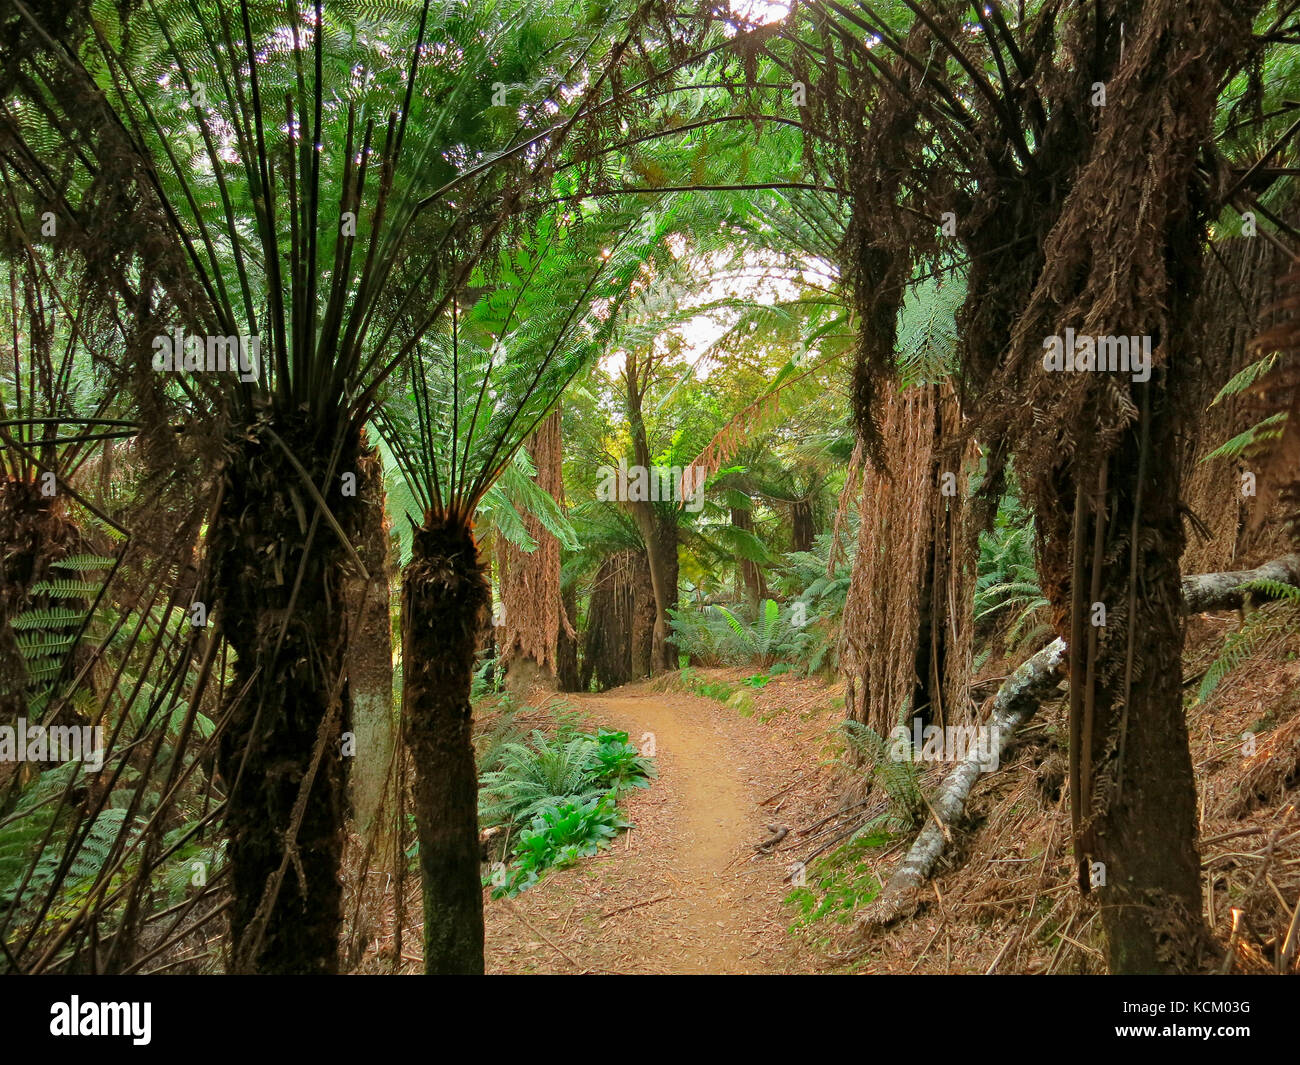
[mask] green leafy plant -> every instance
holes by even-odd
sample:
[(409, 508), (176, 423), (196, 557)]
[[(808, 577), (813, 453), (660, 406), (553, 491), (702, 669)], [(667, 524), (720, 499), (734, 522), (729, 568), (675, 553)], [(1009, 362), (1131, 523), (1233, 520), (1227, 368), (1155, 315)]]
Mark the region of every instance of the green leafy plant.
[(501, 692), (503, 687), (503, 674), (501, 670), (496, 668), (496, 657), (494, 653), (486, 653), (474, 670), (470, 695), (471, 699), (478, 699), (490, 694), (497, 694)]
[[(121, 808), (104, 808), (89, 825), (60, 799), (72, 776), (82, 771), (81, 762), (69, 762), (43, 773), (23, 790), (12, 812), (0, 820), (0, 911), (12, 925), (21, 926), (34, 920), (44, 900), (57, 883), (57, 889), (49, 913), (57, 912), (60, 904), (73, 902), (98, 879), (124, 830), (127, 811)], [(67, 868), (59, 874), (66, 858)]]
[(1277, 600), (1251, 612), (1239, 629), (1228, 635), (1222, 649), (1203, 677), (1197, 696), (1199, 702), (1205, 702), (1229, 674), (1241, 664), (1258, 654), (1267, 643), (1283, 638), (1300, 628), (1300, 589), (1277, 581), (1261, 580), (1252, 582), (1244, 586), (1245, 591), (1260, 591)]
[(993, 529), (980, 534), (974, 604), (975, 621), (1005, 626), (1007, 648), (1012, 649), (1046, 631), (1042, 612), (1049, 604), (1039, 585), (1034, 553), (1034, 524), (1014, 494), (1010, 493), (1001, 501)]
[(877, 833), (855, 838), (816, 864), (807, 883), (791, 890), (783, 901), (797, 912), (794, 928), (807, 928), (827, 919), (839, 924), (847, 923), (857, 909), (873, 901), (882, 887), (866, 852), (891, 839), (887, 834)]
[(608, 847), (610, 839), (632, 823), (617, 809), (613, 793), (584, 799), (569, 798), (541, 809), (528, 827), (521, 831), (515, 847), (513, 860), (503, 877), (498, 876), (494, 884), (493, 897), (512, 896), (534, 884), (547, 869), (566, 866)]
[[(1235, 458), (1245, 453), (1257, 450), (1281, 437), (1287, 417), (1287, 411), (1280, 411), (1271, 414), (1229, 439), (1206, 455), (1201, 461), (1206, 462), (1218, 458)], [(1278, 352), (1270, 352), (1237, 372), (1220, 390), (1212, 401), (1211, 407), (1244, 392), (1272, 370), (1277, 364), (1279, 357)]]
[(587, 763), (587, 770), (593, 783), (617, 793), (628, 788), (646, 788), (657, 772), (651, 759), (641, 756), (637, 747), (630, 742), (626, 732), (599, 729), (596, 736), (596, 743)]
[(714, 604), (706, 612), (690, 608), (670, 612), (670, 623), (674, 633), (673, 641), (680, 650), (705, 664), (754, 665), (767, 668), (779, 659), (799, 658), (811, 640), (811, 634), (795, 623), (792, 606), (784, 609), (774, 599), (764, 599), (752, 619), (746, 607)]
[(113, 566), (113, 559), (90, 555), (75, 555), (50, 563), (51, 570), (68, 571), (76, 576), (54, 575), (31, 586), (30, 595), (47, 605), (37, 605), (19, 614), (12, 620), (17, 646), (23, 658), (28, 680), (27, 714), (40, 715), (49, 703), (72, 655), (85, 639), (89, 607), (99, 594), (104, 582), (95, 576)]
[(485, 746), (483, 758), (498, 767), (481, 773), (480, 820), (489, 824), (529, 824), (518, 833), (510, 865), (488, 877), (497, 894), (515, 894), (532, 885), (546, 868), (567, 865), (600, 849), (620, 829), (631, 824), (616, 808), (617, 797), (626, 790), (647, 787), (656, 772), (652, 759), (642, 756), (626, 732), (600, 728), (594, 736), (564, 728), (556, 738), (535, 730), (526, 741), (498, 739)]
[(680, 671), (678, 682), (684, 690), (692, 694), (725, 702), (737, 693), (737, 689), (725, 683), (705, 680), (699, 676), (697, 672), (689, 667), (685, 667)]
[(491, 744), (484, 756), (496, 765), (480, 775), (480, 817), (488, 823), (526, 820), (562, 798), (584, 799), (612, 791), (616, 793), (631, 788), (645, 787), (656, 774), (653, 760), (642, 755), (625, 732), (601, 729), (595, 734), (565, 734), (552, 738), (537, 730), (525, 741), (504, 738)]
[[(864, 824), (855, 834), (855, 838), (880, 830), (895, 832), (911, 830), (924, 818), (925, 801), (920, 788), (918, 764), (911, 760), (895, 760), (891, 755), (891, 743), (868, 726), (853, 720), (843, 722), (844, 734), (849, 744), (862, 759), (869, 775), (884, 791), (889, 801), (889, 810)], [(899, 720), (900, 725), (906, 716), (908, 704), (905, 700)]]
[(554, 740), (535, 730), (528, 742), (507, 742), (500, 752), (500, 768), (480, 775), (480, 822), (491, 824), (530, 819), (543, 810), (567, 799), (583, 800), (598, 795), (604, 790), (594, 780), (589, 766), (599, 745), (591, 736), (580, 735), (564, 741)]

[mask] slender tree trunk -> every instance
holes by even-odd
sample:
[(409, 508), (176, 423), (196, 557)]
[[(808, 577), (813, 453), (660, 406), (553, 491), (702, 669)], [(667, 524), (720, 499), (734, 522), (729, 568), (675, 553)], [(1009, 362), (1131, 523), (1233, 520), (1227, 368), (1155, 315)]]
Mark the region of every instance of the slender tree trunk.
[[(767, 591), (761, 567), (748, 559), (740, 558), (737, 563), (747, 602), (755, 609), (761, 600), (766, 597)], [(754, 530), (754, 525), (751, 510), (732, 507), (730, 516), (733, 527), (752, 534)]]
[(656, 513), (653, 503), (632, 501), (630, 505), (646, 547), (645, 553), (656, 605), (651, 660), (651, 672), (674, 668), (675, 656), (673, 647), (668, 641), (670, 630), (668, 610), (677, 603), (678, 562), (675, 522)]
[(792, 551), (810, 551), (814, 545), (815, 537), (817, 533), (814, 508), (811, 500), (797, 500), (792, 505), (791, 511), (792, 531)]
[[(678, 569), (676, 510), (673, 503), (660, 503), (658, 507), (650, 500), (629, 500), (629, 505), (644, 542), (656, 604), (651, 666), (652, 672), (674, 669), (676, 665), (676, 651), (668, 641), (670, 630), (668, 610), (677, 605)], [(635, 463), (650, 473), (651, 459), (642, 410), (642, 388), (630, 376), (627, 380), (627, 401)]]
[(355, 754), (350, 777), (351, 808), (357, 830), (365, 834), (378, 816), (395, 744), (390, 593), (388, 526), (385, 513), (382, 471), (377, 449), (366, 449), (360, 458), (357, 482), (360, 510), (361, 535), (355, 546), (370, 579), (356, 578), (349, 582), (348, 601), (350, 628), (346, 656), (351, 715), (349, 726), (355, 740)]
[(453, 520), (431, 518), (414, 534), (411, 559), (403, 576), (402, 622), (404, 673), (404, 735), (415, 769), (414, 794), (423, 898), (425, 971), (430, 974), (482, 974), (484, 939), (477, 805), (477, 775), (473, 745), (470, 694), (475, 649), (484, 613), (490, 604), (490, 587), (470, 528)]
[[(341, 896), (339, 872), (344, 836), (344, 768), (340, 753), (341, 724), (348, 714), (344, 673), (346, 554), (335, 533), (312, 505), (301, 475), (270, 436), (252, 427), (236, 436), (211, 537), (215, 586), (224, 635), (236, 657), (223, 711), (231, 716), (219, 742), (218, 767), (227, 791), (228, 858), (232, 875), (232, 969), (239, 973), (337, 973)], [(300, 421), (278, 420), (276, 432), (322, 493), (336, 519), (355, 542), (356, 504), (341, 492), (340, 475), (357, 470), (358, 435), (345, 439), (338, 463), (330, 469), (331, 441), (315, 435)]]

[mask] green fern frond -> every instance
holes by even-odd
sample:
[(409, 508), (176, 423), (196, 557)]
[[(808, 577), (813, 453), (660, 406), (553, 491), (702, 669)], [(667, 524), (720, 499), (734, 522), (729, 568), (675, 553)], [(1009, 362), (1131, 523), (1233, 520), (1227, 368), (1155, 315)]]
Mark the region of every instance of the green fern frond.
[(1237, 372), (1220, 390), (1211, 402), (1212, 406), (1231, 396), (1238, 394), (1244, 391), (1275, 366), (1278, 358), (1278, 352), (1272, 352)]
[(1287, 635), (1300, 627), (1300, 589), (1273, 581), (1261, 580), (1248, 583), (1245, 588), (1267, 592), (1283, 601), (1279, 604), (1271, 604), (1249, 615), (1241, 627), (1226, 638), (1222, 649), (1205, 673), (1197, 694), (1198, 702), (1205, 703), (1226, 677), (1242, 664), (1255, 656), (1268, 641)]
[(45, 595), (58, 599), (78, 599), (95, 598), (103, 586), (102, 583), (58, 579), (39, 581), (31, 587), (31, 595)]
[(80, 554), (66, 557), (60, 560), (50, 563), (53, 568), (68, 569), (80, 572), (106, 570), (111, 568), (114, 564), (115, 560), (111, 558), (92, 554)]
[(1287, 411), (1280, 411), (1265, 418), (1227, 441), (1207, 454), (1201, 461), (1203, 462), (1218, 458), (1236, 458), (1255, 446), (1281, 437), (1287, 416)]
[(39, 629), (62, 628), (80, 624), (87, 616), (87, 611), (62, 608), (51, 608), (26, 611), (16, 616), (10, 624), (15, 631), (25, 631)]

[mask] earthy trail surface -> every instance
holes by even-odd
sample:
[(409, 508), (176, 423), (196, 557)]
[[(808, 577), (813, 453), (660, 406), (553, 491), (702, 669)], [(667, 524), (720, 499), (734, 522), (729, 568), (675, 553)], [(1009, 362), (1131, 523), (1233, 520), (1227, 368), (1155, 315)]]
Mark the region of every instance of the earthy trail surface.
[[(813, 962), (803, 958), (786, 930), (792, 914), (781, 902), (787, 893), (788, 856), (757, 854), (753, 847), (767, 837), (766, 824), (791, 824), (787, 803), (814, 777), (815, 753), (790, 741), (806, 732), (797, 714), (787, 711), (768, 723), (711, 699), (635, 685), (596, 695), (565, 696), (595, 726), (623, 729), (644, 751), (652, 742), (659, 775), (648, 790), (634, 792), (620, 803), (636, 826), (616, 839), (611, 850), (569, 868), (548, 873), (542, 882), (512, 900), (487, 900), (487, 959), (489, 972), (746, 973), (806, 971)], [(786, 796), (772, 796), (795, 783)]]

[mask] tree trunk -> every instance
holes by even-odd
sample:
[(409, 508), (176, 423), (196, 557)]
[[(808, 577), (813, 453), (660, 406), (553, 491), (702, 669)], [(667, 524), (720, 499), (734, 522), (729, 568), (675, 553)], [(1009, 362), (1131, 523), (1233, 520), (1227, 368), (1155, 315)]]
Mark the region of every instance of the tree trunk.
[(903, 708), (927, 721), (960, 724), (969, 716), (968, 685), (976, 534), (964, 485), (971, 464), (959, 432), (960, 412), (954, 396), (932, 385), (886, 394), (877, 413), (888, 470), (873, 462), (864, 473), (858, 504), (861, 519), (851, 581), (841, 624), (840, 669), (846, 680), (846, 714), (883, 736), (898, 724)]
[(470, 695), (475, 650), (483, 617), (492, 596), (471, 530), (455, 520), (431, 518), (414, 534), (411, 560), (403, 575), (402, 622), (404, 674), (404, 736), (415, 768), (414, 797), (423, 898), (424, 967), (427, 974), (483, 974), (484, 937), (477, 806), (477, 773), (473, 746)]
[[(518, 676), (507, 686), (522, 699), (534, 681), (549, 689), (557, 686), (557, 655), (562, 619), (560, 578), (561, 560), (560, 543), (534, 514), (523, 515), (525, 530), (538, 546), (527, 553), (498, 536), (497, 549), (500, 600), (504, 609), (498, 643), (498, 662), (510, 674), (513, 668)], [(563, 506), (561, 411), (556, 409), (528, 440), (528, 451), (536, 467), (536, 485)]]
[(345, 653), (352, 716), (348, 726), (355, 739), (355, 758), (350, 775), (350, 797), (355, 826), (364, 835), (379, 814), (395, 744), (390, 593), (388, 526), (385, 515), (382, 470), (377, 449), (366, 449), (359, 460), (357, 486), (360, 508), (361, 535), (355, 547), (370, 578), (350, 580), (348, 593), (349, 635)]
[(631, 554), (630, 570), (631, 606), (630, 651), (630, 677), (635, 678), (649, 677), (653, 671), (654, 637), (657, 609), (655, 594), (650, 569), (644, 553)]
[[(648, 570), (640, 552), (627, 551), (606, 557), (601, 564), (594, 579), (587, 617), (580, 680), (582, 690), (590, 690), (593, 679), (600, 690), (621, 685), (642, 674), (635, 672), (638, 650), (642, 643), (638, 638), (638, 606), (645, 601), (641, 589), (640, 574), (648, 581)], [(645, 663), (647, 672), (649, 639), (645, 639)], [(650, 618), (653, 619), (653, 594), (649, 594)]]
[(797, 552), (809, 551), (813, 548), (815, 539), (817, 533), (814, 508), (812, 500), (796, 500), (792, 505), (791, 511), (792, 531), (792, 550)]
[(575, 628), (577, 616), (577, 600), (575, 590), (571, 587), (562, 593), (561, 600), (563, 615), (557, 643), (556, 670), (560, 691), (572, 692), (581, 690), (579, 676), (578, 653), (578, 643)]
[[(669, 641), (670, 629), (668, 610), (677, 606), (678, 586), (677, 502), (661, 502), (657, 505), (649, 500), (629, 500), (629, 505), (644, 543), (656, 605), (651, 661), (651, 673), (676, 668), (676, 651)], [(642, 411), (643, 390), (630, 376), (626, 381), (629, 419), (635, 462), (649, 473), (652, 463)]]
[[(1207, 942), (1200, 891), (1195, 783), (1182, 701), (1182, 629), (1179, 559), (1183, 549), (1181, 476), (1196, 375), (1198, 338), (1189, 324), (1200, 287), (1206, 218), (1217, 209), (1197, 173), (1201, 155), (1212, 143), (1214, 106), (1219, 82), (1249, 35), (1251, 3), (1228, 8), (1217, 0), (1146, 0), (1131, 25), (1124, 61), (1117, 65), (1090, 149), (1046, 244), (1050, 255), (1013, 333), (1011, 346), (1034, 372), (1022, 402), (1036, 414), (1024, 437), (1022, 470), (1031, 471), (1042, 544), (1041, 572), (1059, 633), (1071, 646), (1071, 795), (1081, 891), (1090, 891), (1090, 872), (1105, 870), (1097, 890), (1110, 970), (1115, 973), (1195, 971)], [(1148, 380), (1125, 372), (1070, 375), (1041, 372), (1043, 341), (1067, 325), (1081, 336), (1126, 333), (1149, 344)]]
[[(766, 597), (767, 591), (764, 577), (760, 566), (754, 562), (743, 558), (738, 558), (738, 569), (744, 588), (746, 600), (752, 608), (756, 608), (762, 599)], [(751, 510), (733, 507), (730, 512), (731, 526), (753, 535), (754, 525)]]
[(645, 545), (645, 554), (655, 601), (655, 615), (651, 659), (651, 673), (675, 668), (675, 651), (668, 639), (670, 632), (668, 609), (677, 605), (678, 563), (675, 521), (656, 512), (654, 504), (647, 502), (631, 502), (631, 506)]
[[(341, 894), (339, 872), (344, 836), (344, 768), (340, 754), (341, 723), (347, 715), (344, 673), (346, 554), (335, 533), (312, 505), (301, 475), (278, 444), (253, 426), (236, 435), (211, 540), (215, 586), (223, 633), (236, 657), (223, 711), (231, 716), (219, 742), (218, 767), (227, 791), (228, 850), (233, 894), (231, 921), (233, 971), (248, 973), (337, 973)], [(340, 474), (357, 471), (359, 436), (345, 438), (336, 464), (330, 468), (331, 440), (314, 435), (302, 422), (277, 419), (275, 429), (329, 504), (337, 521), (354, 542), (357, 505), (340, 491)]]

